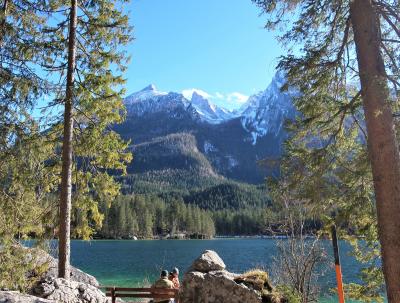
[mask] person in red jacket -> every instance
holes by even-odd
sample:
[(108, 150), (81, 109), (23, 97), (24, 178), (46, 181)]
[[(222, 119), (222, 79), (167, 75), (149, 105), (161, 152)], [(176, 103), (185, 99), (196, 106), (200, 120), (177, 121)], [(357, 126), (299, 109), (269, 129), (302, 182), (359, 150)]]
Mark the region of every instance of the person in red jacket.
[(173, 286), (175, 289), (179, 289), (180, 287), (179, 276), (179, 272), (178, 268), (175, 267), (170, 273), (169, 276), (169, 280), (172, 281), (173, 285)]

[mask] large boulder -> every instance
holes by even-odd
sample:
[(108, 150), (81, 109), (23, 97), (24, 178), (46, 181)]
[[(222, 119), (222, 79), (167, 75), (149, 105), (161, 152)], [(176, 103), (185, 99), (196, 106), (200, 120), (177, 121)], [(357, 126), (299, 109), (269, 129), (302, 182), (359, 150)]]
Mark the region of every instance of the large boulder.
[(282, 303), (287, 301), (274, 290), (269, 281), (268, 276), (264, 271), (253, 271), (243, 274), (237, 274), (226, 271), (224, 262), (215, 251), (205, 251), (199, 258), (195, 260), (189, 271), (185, 274), (182, 282), (181, 303), (276, 303)]
[(219, 270), (224, 270), (226, 267), (224, 262), (223, 261), (215, 251), (209, 250), (205, 250), (202, 254), (198, 259), (196, 259), (192, 265), (191, 269), (195, 271), (197, 271), (205, 273), (212, 271)]
[(262, 303), (261, 295), (251, 290), (244, 285), (238, 284), (234, 281), (235, 275), (226, 271), (215, 271), (207, 273), (195, 272), (188, 272), (185, 276), (182, 285), (183, 292), (182, 290), (181, 303), (206, 303), (210, 302), (217, 303)]
[(70, 268), (70, 280), (66, 280), (58, 277), (58, 260), (42, 250), (38, 250), (34, 254), (37, 266), (46, 268), (46, 271), (42, 274), (40, 279), (32, 288), (30, 292), (32, 294), (39, 297), (58, 302), (69, 303), (100, 303), (111, 302), (98, 287), (99, 283), (96, 278), (72, 266)]
[(111, 299), (106, 297), (98, 288), (92, 285), (75, 281), (62, 279), (61, 277), (56, 279), (47, 281), (48, 282), (41, 284), (46, 286), (43, 288), (47, 291), (39, 296), (58, 302), (69, 303), (104, 303), (111, 302)]
[[(41, 267), (46, 267), (47, 269), (42, 275), (42, 280), (44, 280), (58, 277), (58, 260), (50, 255), (44, 251), (39, 249), (33, 249), (32, 255), (34, 255), (36, 266)], [(70, 266), (70, 279), (73, 281), (85, 283), (96, 287), (99, 286), (99, 283), (95, 277), (84, 272), (77, 268)]]

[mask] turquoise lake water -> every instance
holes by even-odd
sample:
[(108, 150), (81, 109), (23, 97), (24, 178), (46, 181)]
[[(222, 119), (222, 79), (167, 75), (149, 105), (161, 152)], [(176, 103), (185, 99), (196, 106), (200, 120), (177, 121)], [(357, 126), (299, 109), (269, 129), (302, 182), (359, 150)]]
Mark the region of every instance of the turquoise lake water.
[[(151, 282), (155, 280), (161, 269), (171, 269), (176, 266), (184, 273), (195, 259), (206, 249), (215, 250), (224, 261), (229, 271), (240, 273), (252, 268), (261, 267), (267, 270), (271, 267), (273, 257), (276, 253), (276, 241), (269, 239), (217, 239), (213, 240), (160, 240), (156, 241), (146, 240), (131, 241), (127, 240), (104, 240), (82, 241), (72, 241), (71, 256), (71, 261), (73, 265), (95, 276), (102, 285), (133, 286), (143, 285), (146, 280)], [(357, 276), (360, 265), (349, 255), (350, 247), (346, 242), (340, 242), (340, 250), (344, 283), (359, 281)], [(329, 292), (329, 288), (334, 288), (336, 284), (334, 269), (332, 268), (319, 280), (325, 294)], [(321, 299), (321, 302), (338, 302), (333, 297)], [(327, 252), (331, 254), (330, 242), (326, 240)], [(330, 258), (333, 267), (333, 257)]]

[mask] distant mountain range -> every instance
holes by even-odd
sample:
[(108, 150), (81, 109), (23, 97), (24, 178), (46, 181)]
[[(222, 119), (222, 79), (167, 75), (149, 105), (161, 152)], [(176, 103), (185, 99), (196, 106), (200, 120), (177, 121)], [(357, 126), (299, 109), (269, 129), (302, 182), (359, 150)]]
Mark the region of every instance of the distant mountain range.
[(280, 89), (285, 81), (283, 74), (278, 72), (265, 90), (249, 97), (248, 101), (237, 111), (229, 111), (214, 104), (194, 91), (190, 99), (184, 97), (181, 93), (171, 92), (161, 92), (151, 85), (125, 98), (125, 105), (127, 109), (127, 120), (122, 124), (115, 126), (115, 130), (124, 138), (131, 140), (134, 159), (128, 168), (130, 181), (126, 182), (134, 187), (141, 184), (160, 187), (167, 186), (183, 189), (189, 186), (196, 188), (223, 183), (230, 179), (236, 181), (257, 184), (262, 183), (265, 176), (276, 172), (276, 168), (261, 167), (257, 162), (262, 159), (269, 158), (277, 159), (282, 153), (282, 143), (286, 136), (284, 125), (286, 119), (294, 119), (296, 111), (291, 101), (297, 92), (290, 90), (282, 93)]

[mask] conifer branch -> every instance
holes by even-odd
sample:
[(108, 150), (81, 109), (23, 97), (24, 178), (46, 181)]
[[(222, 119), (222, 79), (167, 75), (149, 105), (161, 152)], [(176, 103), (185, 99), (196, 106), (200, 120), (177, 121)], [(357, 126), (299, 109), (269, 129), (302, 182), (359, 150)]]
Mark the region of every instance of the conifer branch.
[(400, 43), (400, 40), (394, 39), (384, 38), (380, 39), (384, 42), (396, 43)]
[(335, 63), (338, 63), (341, 59), (346, 46), (347, 46), (348, 42), (349, 32), (351, 25), (351, 21), (349, 16), (346, 21), (346, 26), (345, 28), (343, 37), (341, 45), (339, 49), (339, 51), (336, 58)]
[[(63, 13), (69, 11), (69, 8), (62, 9), (56, 10), (50, 10), (46, 9), (42, 6), (33, 4), (32, 2), (26, 0), (22, 0), (22, 4), (23, 3), (30, 7), (30, 8), (43, 13)], [(17, 6), (17, 4), (15, 3), (13, 4)]]
[(354, 114), (353, 112), (352, 115), (352, 116), (355, 122), (360, 130), (363, 134), (364, 137), (367, 141), (368, 137), (365, 130), (364, 129), (361, 125), (357, 118)]
[[(399, 24), (400, 22), (400, 11), (396, 12), (394, 8), (390, 5), (381, 1), (374, 1), (374, 3), (378, 8), (379, 12), (384, 12), (386, 9), (386, 13), (390, 15), (392, 17), (396, 19)], [(398, 8), (397, 9), (398, 11)]]
[(390, 26), (395, 32), (399, 38), (400, 36), (400, 29), (394, 24), (385, 11), (381, 10), (378, 11), (380, 12), (382, 16)]

